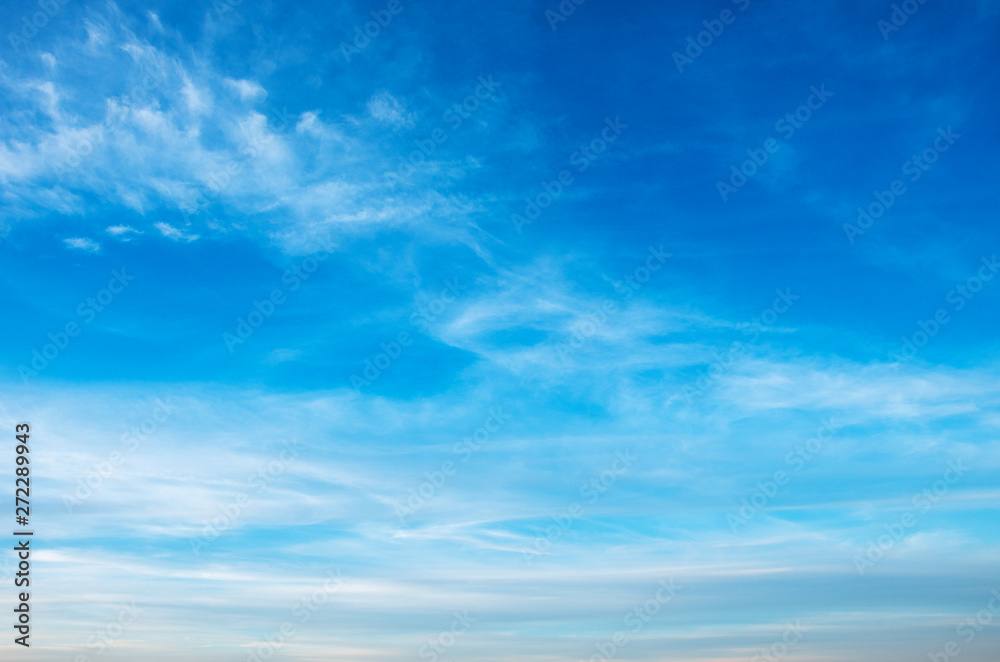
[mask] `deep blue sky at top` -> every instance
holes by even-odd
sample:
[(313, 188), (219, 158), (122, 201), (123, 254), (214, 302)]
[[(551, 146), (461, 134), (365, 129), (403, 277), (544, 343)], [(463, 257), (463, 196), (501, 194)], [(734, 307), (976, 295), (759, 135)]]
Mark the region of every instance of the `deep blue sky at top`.
[[(197, 72), (215, 68), (233, 79), (257, 80), (268, 92), (255, 109), (297, 117), (312, 111), (355, 132), (371, 153), (355, 155), (353, 178), (377, 184), (438, 127), (448, 127), (441, 114), (473, 91), (481, 75), (501, 82), (500, 97), (454, 131), (433, 156), (466, 167), (409, 183), (469, 202), (459, 224), (503, 266), (523, 264), (547, 255), (582, 256), (567, 269), (577, 286), (596, 295), (614, 293), (599, 274), (629, 271), (648, 246), (663, 244), (674, 255), (670, 277), (654, 281), (643, 295), (746, 321), (770, 303), (775, 287), (790, 287), (804, 297), (794, 312), (801, 352), (821, 351), (860, 361), (883, 360), (894, 341), (942, 304), (945, 294), (1000, 243), (992, 214), (997, 42), (992, 38), (995, 7), (986, 2), (962, 13), (943, 3), (929, 3), (886, 41), (875, 24), (892, 10), (877, 2), (784, 6), (702, 2), (677, 5), (584, 3), (553, 31), (545, 17), (546, 3), (407, 3), (366, 49), (346, 61), (340, 46), (378, 5), (243, 3), (224, 20), (201, 4), (121, 5), (121, 24)], [(272, 230), (289, 225), (280, 210), (217, 205), (210, 211), (226, 231), (205, 230), (207, 212), (194, 216), (191, 243), (167, 241), (151, 228), (157, 222), (185, 225), (176, 205), (152, 197), (141, 212), (81, 188), (73, 214), (54, 213), (17, 194), (10, 197), (2, 271), (7, 309), (17, 323), (4, 326), (4, 365), (15, 367), (103, 283), (110, 268), (123, 265), (140, 275), (134, 285), (47, 374), (68, 379), (259, 380), (282, 388), (339, 387), (374, 348), (373, 338), (392, 337), (404, 324), (415, 288), (430, 290), (454, 273), (478, 284), (477, 275), (494, 271), (468, 245), (432, 230), (442, 221), (433, 211), (404, 225), (371, 223), (359, 231), (323, 226), (344, 249), (299, 291), (253, 342), (231, 357), (219, 339), (301, 256), (275, 242)], [(523, 236), (513, 231), (510, 216), (569, 164), (569, 155), (617, 116), (630, 127)], [(79, 90), (64, 102), (77, 124), (102, 120), (105, 98), (125, 92), (122, 58), (75, 61), (67, 52), (54, 79)], [(900, 164), (931, 144), (939, 127), (951, 127), (963, 137), (864, 235), (849, 243), (841, 227), (900, 175)], [(60, 38), (81, 38), (96, 8), (72, 3), (18, 54), (4, 54), (7, 81), (44, 75), (40, 52), (60, 53)], [(986, 305), (972, 307), (946, 331), (953, 339), (930, 349), (935, 360), (966, 364), (994, 342), (978, 332), (993, 316)], [(782, 147), (751, 181), (723, 202), (715, 185), (769, 137)], [(413, 119), (393, 129), (351, 122), (381, 90), (402, 101)], [(736, 21), (680, 73), (671, 57), (725, 8), (734, 11)], [(774, 123), (806, 101), (811, 87), (823, 85), (834, 95), (790, 140), (781, 140)], [(30, 123), (29, 100), (4, 96), (5, 134), (27, 143), (47, 122)], [(420, 346), (410, 369), (437, 363), (436, 373), (460, 370), (476, 360), (466, 352), (432, 344)], [(286, 345), (302, 351), (309, 368), (261, 365), (269, 351)], [(65, 236), (93, 236), (102, 244), (98, 254), (68, 250)], [(120, 223), (144, 231), (125, 244), (109, 238), (102, 228)], [(198, 138), (207, 149), (225, 145), (222, 129), (207, 124)], [(401, 187), (375, 186), (365, 195), (407, 203)], [(144, 21), (144, 7), (172, 29), (158, 33)], [(408, 264), (406, 277), (385, 279), (393, 263)], [(306, 163), (323, 159), (306, 145), (296, 155)], [(169, 95), (170, 81), (155, 93)]]

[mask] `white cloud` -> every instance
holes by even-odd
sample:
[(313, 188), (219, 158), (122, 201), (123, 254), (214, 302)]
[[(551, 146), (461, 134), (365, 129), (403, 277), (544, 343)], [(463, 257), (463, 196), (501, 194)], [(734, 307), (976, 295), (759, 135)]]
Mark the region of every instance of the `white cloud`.
[(234, 79), (228, 78), (224, 80), (228, 86), (239, 93), (241, 100), (245, 101), (249, 100), (254, 101), (266, 97), (267, 93), (261, 85), (255, 81), (244, 79)]
[(333, 140), (343, 140), (344, 136), (335, 128), (323, 122), (319, 117), (319, 111), (313, 112), (304, 112), (297, 123), (295, 129), (297, 133), (307, 135), (318, 138)]
[[(0, 77), (0, 86), (16, 108), (0, 130), (0, 174), (9, 193), (0, 220), (5, 225), (53, 214), (75, 214), (88, 223), (96, 206), (125, 207), (144, 215), (159, 210), (186, 213), (187, 226), (158, 226), (159, 234), (174, 240), (190, 240), (210, 233), (236, 231), (267, 240), (279, 236), (286, 250), (294, 251), (301, 236), (330, 238), (347, 225), (420, 225), (425, 241), (454, 240), (466, 231), (468, 215), (482, 209), (475, 200), (460, 199), (445, 190), (465, 165), (428, 159), (415, 168), (422, 183), (445, 183), (441, 186), (406, 186), (386, 175), (399, 169), (399, 156), (390, 145), (371, 144), (362, 121), (398, 128), (413, 123), (417, 116), (387, 91), (371, 96), (365, 116), (338, 121), (313, 111), (287, 118), (248, 110), (242, 101), (268, 95), (257, 81), (229, 77), (196, 54), (170, 55), (142, 37), (142, 26), (128, 28), (119, 14), (108, 19), (87, 21), (87, 35), (63, 43), (57, 56), (79, 60), (84, 67), (113, 67), (118, 73), (114, 79), (95, 78), (93, 85), (81, 85), (59, 76), (57, 67), (41, 75)], [(104, 233), (106, 222), (90, 230)], [(22, 119), (43, 116), (45, 123)]]
[(63, 241), (68, 247), (91, 252), (98, 252), (100, 249), (100, 245), (96, 242), (87, 238), (67, 238)]
[(212, 101), (210, 93), (206, 90), (196, 88), (189, 77), (185, 75), (182, 77), (183, 85), (181, 89), (181, 93), (188, 109), (192, 114), (199, 115), (207, 113), (212, 108)]
[(118, 236), (129, 233), (142, 233), (131, 226), (125, 225), (114, 225), (106, 228), (106, 231), (110, 234)]
[(106, 25), (101, 25), (89, 20), (84, 20), (84, 27), (87, 33), (87, 39), (86, 46), (87, 50), (94, 52), (100, 50), (110, 38), (110, 35)]
[(372, 96), (367, 105), (368, 112), (372, 118), (381, 123), (397, 128), (413, 124), (416, 118), (415, 113), (407, 113), (402, 103), (387, 91), (381, 91)]
[(162, 235), (170, 239), (179, 241), (182, 240), (190, 242), (199, 238), (199, 235), (195, 235), (187, 233), (164, 222), (158, 222), (153, 225), (162, 233)]
[(153, 26), (157, 32), (162, 33), (165, 31), (158, 15), (151, 11), (147, 11), (147, 15), (150, 22)]

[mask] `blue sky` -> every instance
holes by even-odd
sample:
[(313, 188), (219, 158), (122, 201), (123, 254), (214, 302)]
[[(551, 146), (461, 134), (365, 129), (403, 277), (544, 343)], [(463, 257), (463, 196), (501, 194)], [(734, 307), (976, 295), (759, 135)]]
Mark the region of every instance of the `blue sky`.
[(752, 0), (680, 3), (533, 2), (132, 3), (4, 3), (0, 55), (0, 306), (0, 421), (32, 423), (35, 522), (33, 659), (64, 660), (108, 659), (191, 660), (763, 660), (918, 660), (957, 644), (964, 662), (996, 659), (1000, 577), (996, 569), (1000, 407), (995, 159), (999, 3), (992, 1), (770, 5)]

